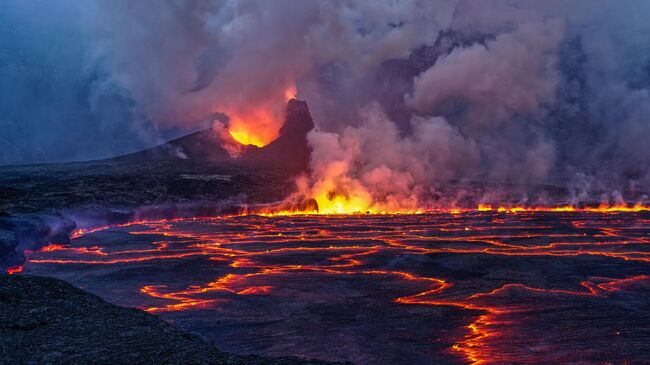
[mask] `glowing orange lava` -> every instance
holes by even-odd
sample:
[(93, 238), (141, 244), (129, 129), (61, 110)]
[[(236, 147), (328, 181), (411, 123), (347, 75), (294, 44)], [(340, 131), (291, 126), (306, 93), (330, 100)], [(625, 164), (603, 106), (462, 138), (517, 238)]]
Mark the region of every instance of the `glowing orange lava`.
[(486, 204), (480, 204), (477, 208), (478, 211), (493, 211), (509, 213), (528, 212), (586, 212), (605, 213), (628, 212), (638, 212), (650, 210), (650, 206), (648, 206), (641, 204), (628, 205), (620, 204), (613, 205), (603, 204), (592, 207), (577, 207), (569, 205), (557, 206), (494, 206)]
[(23, 266), (15, 266), (11, 267), (8, 267), (6, 271), (7, 271), (7, 273), (11, 275), (12, 274), (19, 273), (23, 271)]
[(459, 301), (449, 300), (408, 300), (398, 299), (401, 303), (439, 306), (443, 305), (459, 307), (465, 309), (484, 311), (488, 314), (481, 315), (467, 327), (470, 332), (451, 348), (464, 356), (472, 365), (509, 363), (511, 360), (491, 344), (495, 339), (515, 335), (503, 332), (499, 328), (506, 327), (511, 323), (508, 318), (512, 314), (528, 310), (527, 305), (513, 306), (507, 306), (490, 304), (495, 298), (511, 296), (510, 291), (516, 290), (525, 295), (529, 293), (532, 295), (553, 296), (606, 297), (611, 293), (636, 284), (650, 281), (650, 275), (640, 275), (621, 279), (605, 278), (594, 277), (589, 281), (585, 281), (579, 284), (586, 290), (580, 291), (553, 289), (535, 288), (520, 284), (506, 284), (488, 292), (477, 293)]
[(397, 208), (375, 207), (368, 196), (345, 196), (333, 194), (319, 193), (313, 197), (318, 204), (318, 209), (303, 210), (293, 209), (279, 209), (267, 208), (248, 211), (244, 214), (254, 214), (266, 216), (283, 216), (316, 214), (327, 215), (357, 215), (364, 214), (385, 215), (441, 213), (458, 214), (476, 212), (493, 212), (513, 214), (520, 213), (550, 212), (559, 213), (565, 212), (570, 213), (617, 213), (650, 211), (650, 206), (641, 204), (627, 205), (610, 205), (586, 206), (580, 207), (568, 205), (552, 206), (495, 206), (484, 204), (480, 204), (475, 208), (450, 207), (446, 208)]
[[(573, 282), (548, 284), (527, 276), (507, 277), (507, 265), (480, 285), (470, 281), (466, 282), (443, 270), (415, 272), (411, 265), (393, 266), (392, 258), (415, 257), (422, 258), (455, 255), (482, 260), (496, 258), (507, 260), (536, 259), (608, 260), (608, 264), (633, 265), (638, 271), (650, 262), (650, 241), (646, 235), (650, 222), (643, 212), (649, 209), (642, 205), (587, 207), (502, 207), (480, 206), (476, 209), (457, 208), (419, 214), (332, 216), (306, 215), (287, 218), (262, 216), (203, 218), (204, 222), (216, 225), (214, 230), (194, 230), (187, 226), (192, 220), (145, 222), (129, 234), (159, 237), (146, 248), (56, 246), (30, 254), (28, 267), (68, 265), (81, 265), (81, 271), (96, 265), (129, 265), (160, 260), (178, 265), (186, 260), (194, 264), (205, 259), (204, 269), (209, 273), (206, 280), (169, 284), (149, 281), (136, 289), (150, 299), (142, 308), (159, 314), (202, 309), (216, 310), (244, 296), (281, 296), (288, 278), (363, 278), (397, 286), (399, 295), (391, 295), (388, 300), (405, 306), (448, 307), (474, 312), (454, 336), (448, 350), (471, 364), (518, 363), (519, 349), (505, 351), (503, 346), (524, 337), (526, 313), (543, 309), (543, 301), (556, 301), (561, 309), (569, 300), (604, 301), (622, 291), (644, 290), (650, 283), (650, 274), (622, 274), (618, 277), (585, 276)], [(543, 363), (563, 363), (551, 350)], [(299, 214), (291, 211), (269, 211), (268, 215)], [(387, 257), (391, 265), (378, 266), (378, 262)], [(539, 358), (530, 357), (528, 364)]]
[(228, 132), (236, 141), (243, 145), (253, 145), (259, 147), (263, 147), (275, 139), (279, 130), (274, 124), (269, 122), (276, 119), (277, 117), (264, 110), (255, 110), (244, 116), (238, 116), (230, 118), (230, 126)]
[(258, 147), (262, 147), (270, 143), (278, 137), (278, 133), (283, 123), (284, 113), (284, 105), (290, 100), (296, 97), (296, 86), (292, 84), (287, 87), (283, 93), (284, 100), (275, 100), (273, 97), (266, 102), (261, 104), (255, 108), (240, 108), (224, 111), (229, 117), (228, 132), (234, 140), (243, 145), (253, 145)]

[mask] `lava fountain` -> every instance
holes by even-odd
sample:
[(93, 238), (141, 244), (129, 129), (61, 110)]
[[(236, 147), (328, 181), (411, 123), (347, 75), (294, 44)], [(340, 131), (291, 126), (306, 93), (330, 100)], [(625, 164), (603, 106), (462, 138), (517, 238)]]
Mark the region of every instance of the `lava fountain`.
[(258, 103), (254, 107), (246, 106), (249, 104), (243, 103), (244, 107), (240, 106), (236, 108), (225, 108), (224, 111), (230, 118), (227, 132), (236, 142), (242, 145), (252, 145), (258, 147), (262, 147), (267, 145), (278, 137), (278, 133), (283, 123), (284, 117), (284, 107), (288, 101), (295, 98), (297, 93), (295, 84), (291, 84), (285, 88), (283, 95), (284, 100), (276, 100), (279, 96), (271, 95), (266, 102)]

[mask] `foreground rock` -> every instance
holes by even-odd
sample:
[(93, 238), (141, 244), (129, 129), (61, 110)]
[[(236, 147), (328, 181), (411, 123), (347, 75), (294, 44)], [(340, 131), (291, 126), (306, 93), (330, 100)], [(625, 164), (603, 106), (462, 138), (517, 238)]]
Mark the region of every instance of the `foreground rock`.
[(113, 305), (94, 295), (85, 292), (57, 279), (38, 277), (0, 275), (0, 364), (61, 364), (78, 363), (111, 364), (123, 363), (136, 364), (284, 364), (332, 364), (321, 361), (292, 358), (266, 358), (255, 356), (240, 356), (223, 353), (197, 336), (183, 331), (143, 311)]

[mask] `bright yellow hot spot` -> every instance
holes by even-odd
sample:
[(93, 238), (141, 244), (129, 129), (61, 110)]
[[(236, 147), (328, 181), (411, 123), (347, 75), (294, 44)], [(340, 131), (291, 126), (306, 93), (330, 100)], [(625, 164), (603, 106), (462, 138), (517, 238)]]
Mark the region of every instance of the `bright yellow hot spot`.
[(650, 211), (650, 206), (638, 204), (632, 206), (622, 205), (604, 205), (593, 207), (576, 207), (567, 205), (555, 206), (494, 206), (483, 204), (479, 205), (475, 208), (444, 208), (422, 209), (406, 209), (400, 208), (392, 209), (389, 207), (375, 207), (367, 201), (358, 197), (349, 198), (342, 196), (338, 196), (330, 197), (326, 195), (317, 195), (314, 199), (318, 202), (319, 210), (302, 210), (291, 210), (260, 212), (254, 212), (258, 214), (271, 216), (282, 215), (294, 215), (317, 214), (329, 215), (380, 214), (412, 214), (435, 213), (447, 213), (455, 215), (459, 214), (477, 212), (494, 212), (510, 214), (543, 212), (592, 213), (614, 213), (637, 212), (645, 212)]
[(642, 204), (636, 204), (631, 206), (622, 204), (612, 205), (603, 204), (595, 207), (575, 207), (570, 205), (552, 206), (494, 206), (483, 204), (479, 204), (477, 208), (478, 211), (493, 211), (509, 213), (528, 212), (579, 212), (602, 213), (638, 212), (645, 211), (649, 211), (650, 207)]
[(230, 117), (228, 132), (232, 137), (236, 141), (243, 145), (253, 145), (258, 147), (262, 147), (267, 145), (277, 138), (280, 128), (284, 122), (284, 114), (286, 103), (291, 99), (295, 98), (296, 94), (296, 86), (292, 84), (285, 88), (282, 94), (276, 93), (270, 98), (251, 107), (243, 107), (229, 110), (229, 109), (222, 110)]
[(243, 145), (254, 145), (258, 147), (262, 147), (268, 144), (277, 138), (279, 129), (282, 123), (282, 112), (268, 108), (258, 108), (254, 109), (247, 109), (236, 114), (231, 112), (228, 132), (235, 140)]
[(259, 147), (264, 147), (267, 143), (258, 136), (250, 134), (243, 130), (230, 130), (228, 133), (238, 142), (243, 145), (253, 145)]
[(367, 191), (357, 189), (345, 195), (338, 194), (324, 190), (313, 195), (313, 199), (318, 203), (318, 214), (419, 214), (424, 212), (414, 207), (410, 207), (406, 204), (399, 205), (383, 204), (374, 204), (372, 197)]
[(318, 194), (315, 198), (318, 204), (320, 214), (343, 214), (366, 213), (379, 213), (370, 207), (370, 202), (358, 196), (348, 197), (339, 195), (328, 198), (327, 194)]

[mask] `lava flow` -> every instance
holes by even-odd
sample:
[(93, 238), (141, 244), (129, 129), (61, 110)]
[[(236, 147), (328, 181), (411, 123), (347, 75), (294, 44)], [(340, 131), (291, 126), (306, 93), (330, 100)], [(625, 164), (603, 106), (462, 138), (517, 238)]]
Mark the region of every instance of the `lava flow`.
[(11, 275), (12, 274), (19, 273), (23, 271), (23, 266), (15, 266), (7, 268), (7, 273)]
[(610, 209), (484, 209), (480, 211), (455, 211), (409, 215), (347, 215), (265, 216), (257, 215), (141, 223), (84, 233), (67, 245), (55, 245), (31, 254), (23, 272), (60, 277), (117, 304), (142, 308), (215, 341), (224, 350), (232, 352), (304, 356), (366, 364), (386, 363), (395, 364), (471, 363), (476, 364), (641, 363), (647, 360), (650, 340), (650, 252), (648, 238), (650, 217), (644, 209), (623, 212)]

